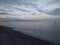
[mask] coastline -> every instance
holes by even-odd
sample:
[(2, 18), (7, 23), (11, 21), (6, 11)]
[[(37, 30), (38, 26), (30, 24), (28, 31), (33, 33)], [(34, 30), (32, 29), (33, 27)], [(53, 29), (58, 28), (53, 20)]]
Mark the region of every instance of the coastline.
[(1, 41), (0, 45), (56, 45), (45, 41), (44, 40), (35, 38), (28, 35), (22, 33), (18, 31), (13, 30), (13, 28), (2, 26), (0, 26), (0, 43)]

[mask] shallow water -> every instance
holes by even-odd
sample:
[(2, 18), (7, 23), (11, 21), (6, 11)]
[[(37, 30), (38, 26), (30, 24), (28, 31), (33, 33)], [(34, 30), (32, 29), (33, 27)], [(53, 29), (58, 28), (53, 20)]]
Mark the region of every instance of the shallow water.
[(27, 34), (37, 38), (42, 38), (40, 39), (46, 40), (53, 43), (60, 44), (60, 22), (55, 23), (53, 22), (0, 22), (0, 25), (12, 27), (16, 30), (20, 31)]

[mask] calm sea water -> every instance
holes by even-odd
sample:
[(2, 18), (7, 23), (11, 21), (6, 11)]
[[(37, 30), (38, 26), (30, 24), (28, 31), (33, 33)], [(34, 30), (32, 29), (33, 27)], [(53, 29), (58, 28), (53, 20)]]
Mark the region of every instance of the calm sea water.
[(60, 45), (60, 22), (55, 23), (53, 22), (0, 22), (0, 25), (12, 27), (15, 29), (13, 30), (21, 31), (19, 32), (25, 33), (34, 37), (38, 38), (49, 41), (50, 42), (55, 43)]

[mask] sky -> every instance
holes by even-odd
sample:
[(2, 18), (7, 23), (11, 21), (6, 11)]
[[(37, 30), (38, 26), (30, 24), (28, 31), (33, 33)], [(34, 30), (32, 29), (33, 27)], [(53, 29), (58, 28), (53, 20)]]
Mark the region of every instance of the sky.
[(48, 18), (60, 18), (60, 0), (0, 0), (0, 19), (1, 17), (4, 18), (15, 18), (24, 19), (28, 19), (31, 20), (29, 19), (36, 20)]

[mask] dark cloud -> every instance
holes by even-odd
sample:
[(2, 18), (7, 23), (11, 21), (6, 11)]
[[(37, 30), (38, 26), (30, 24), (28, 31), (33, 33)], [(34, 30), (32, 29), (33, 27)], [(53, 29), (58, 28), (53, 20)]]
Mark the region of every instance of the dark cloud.
[(38, 9), (36, 10), (43, 13), (43, 11)]
[(31, 12), (29, 11), (24, 9), (18, 8), (14, 8), (14, 9), (25, 12)]
[(0, 15), (16, 15), (14, 11), (12, 10), (8, 10), (0, 9)]
[(2, 9), (0, 9), (0, 15), (7, 15), (9, 14), (5, 11), (7, 10)]
[[(36, 13), (38, 13), (38, 12), (47, 13), (47, 14), (51, 14), (51, 15), (60, 15), (60, 8), (55, 8), (55, 7), (58, 7), (60, 3), (58, 4), (59, 0), (53, 0), (53, 1), (52, 0), (0, 0), (0, 11), (1, 11), (0, 14), (4, 15), (4, 14), (7, 15), (8, 14), (16, 13), (17, 12), (18, 15), (20, 10), (20, 14), (21, 12), (26, 12), (29, 13), (32, 12), (32, 15), (35, 15)], [(57, 4), (58, 6), (54, 6), (54, 4)], [(13, 7), (13, 6), (18, 5), (19, 6)], [(45, 5), (48, 5), (48, 6), (45, 6)], [(21, 8), (19, 8), (20, 6)], [(52, 11), (51, 9), (53, 9)], [(53, 6), (50, 5), (53, 5)], [(52, 7), (52, 8), (49, 8)], [(38, 1), (40, 1), (38, 2)], [(47, 7), (49, 7), (47, 8)], [(48, 11), (46, 12), (46, 11)], [(22, 5), (23, 5), (23, 6)], [(22, 6), (22, 7), (21, 6)], [(24, 6), (25, 6), (25, 7)], [(50, 6), (50, 7), (49, 6)], [(54, 7), (53, 7), (54, 6)], [(42, 7), (42, 8), (41, 7)], [(31, 10), (30, 10), (31, 9)], [(8, 13), (9, 12), (9, 13)]]
[(52, 11), (47, 13), (47, 14), (56, 15), (60, 15), (60, 8), (56, 8), (56, 9)]
[(34, 13), (33, 11), (32, 15), (36, 15), (35, 11)]
[(6, 12), (1, 12), (0, 15), (8, 15), (8, 13)]
[(0, 3), (11, 4), (11, 3), (13, 4), (17, 3), (15, 4), (20, 4), (21, 2), (21, 0), (0, 0)]

